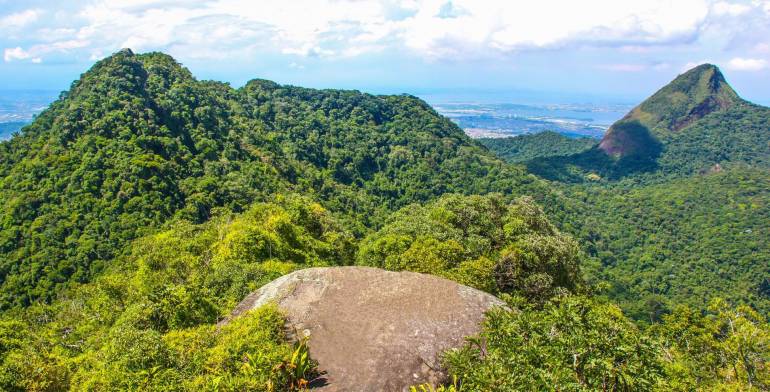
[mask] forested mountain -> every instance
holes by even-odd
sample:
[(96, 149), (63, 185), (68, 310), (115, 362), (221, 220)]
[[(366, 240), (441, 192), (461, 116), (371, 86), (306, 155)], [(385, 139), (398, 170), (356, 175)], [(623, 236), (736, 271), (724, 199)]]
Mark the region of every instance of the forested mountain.
[[(491, 311), (478, 336), (471, 337), (463, 349), (446, 352), (443, 365), (456, 382), (440, 391), (576, 390), (765, 390), (770, 387), (770, 310), (768, 202), (767, 110), (738, 99), (715, 68), (703, 66), (681, 77), (621, 121), (608, 140), (619, 143), (642, 127), (660, 154), (625, 154), (634, 149), (605, 150), (584, 140), (564, 140), (549, 134), (484, 143), (510, 160), (533, 157), (522, 165), (508, 165), (420, 100), (410, 96), (374, 96), (353, 91), (304, 89), (256, 79), (237, 89), (223, 83), (197, 80), (171, 57), (159, 53), (137, 54), (126, 49), (97, 63), (18, 135), (0, 145), (0, 383), (0, 390), (298, 391), (317, 373), (304, 340), (289, 341), (283, 329), (285, 318), (275, 306), (264, 306), (228, 324), (216, 325), (248, 293), (298, 268), (355, 264), (435, 274), (498, 295), (508, 306)], [(564, 183), (542, 180), (526, 172), (525, 166), (550, 179), (564, 179)]]
[[(770, 312), (768, 289), (770, 250), (770, 233), (767, 223), (770, 217), (770, 109), (740, 99), (716, 66), (705, 64), (686, 72), (639, 105), (610, 128), (601, 143), (583, 152), (531, 159), (525, 163), (530, 171), (550, 180), (564, 192), (568, 214), (554, 214), (563, 227), (578, 237), (592, 260), (587, 266), (587, 276), (610, 283), (609, 297), (622, 305), (626, 313), (639, 320), (655, 321), (678, 304), (685, 303), (702, 309), (714, 295), (750, 304), (766, 315)], [(571, 149), (571, 142), (553, 149)], [(539, 142), (534, 146), (522, 146), (524, 150), (539, 148)]]
[(664, 181), (669, 178), (686, 176), (735, 165), (747, 164), (758, 167), (770, 167), (770, 109), (742, 100), (727, 83), (718, 68), (705, 63), (679, 76), (631, 111), (623, 118), (611, 126), (602, 141), (594, 148), (579, 153), (533, 159), (527, 162), (528, 170), (544, 178), (573, 183), (599, 179), (613, 181), (625, 179), (643, 183)]
[(554, 227), (528, 197), (507, 204), (501, 195), (473, 196), (446, 195), (431, 203), (408, 205), (392, 216), (382, 229), (367, 236), (357, 251), (354, 236), (325, 208), (302, 196), (285, 194), (272, 203), (257, 203), (239, 214), (225, 213), (198, 225), (181, 219), (160, 232), (140, 238), (90, 283), (70, 287), (57, 301), (4, 312), (0, 323), (0, 386), (5, 390), (138, 390), (299, 391), (315, 370), (301, 342), (292, 344), (284, 335), (284, 317), (274, 305), (266, 305), (224, 326), (215, 325), (245, 294), (278, 277), (300, 268), (351, 263), (427, 272), (464, 282), (502, 296), (509, 306), (490, 312), (479, 336), (470, 339), (464, 348), (447, 352), (444, 363), (459, 389), (476, 392), (548, 389), (556, 385), (578, 391), (591, 391), (607, 386), (620, 390), (763, 390), (770, 382), (768, 367), (770, 327), (753, 309), (717, 300), (704, 312), (680, 305), (653, 327), (640, 330), (614, 305), (589, 294), (578, 270), (582, 255), (575, 241)]
[(511, 137), (501, 138), (480, 138), (476, 140), (500, 157), (507, 161), (516, 163), (528, 161), (535, 158), (576, 154), (586, 150), (594, 146), (598, 142), (594, 139), (585, 137), (572, 138), (556, 132), (550, 131), (539, 132), (541, 133), (519, 135)]
[(0, 145), (0, 197), (5, 201), (0, 214), (0, 307), (25, 306), (39, 299), (48, 300), (70, 282), (86, 282), (122, 251), (127, 241), (153, 232), (172, 217), (201, 223), (217, 213), (218, 208), (239, 213), (255, 201), (271, 200), (277, 194), (295, 190), (321, 201), (328, 209), (340, 213), (353, 232), (360, 236), (370, 227), (377, 227), (387, 213), (411, 202), (428, 200), (446, 192), (479, 193), (494, 191), (516, 194), (527, 188), (542, 186), (522, 170), (506, 165), (469, 139), (462, 131), (419, 99), (409, 96), (373, 96), (352, 91), (303, 89), (255, 79), (238, 90), (219, 82), (199, 81), (169, 56), (158, 53), (138, 55), (127, 49), (97, 63), (18, 136)]
[(703, 64), (692, 69), (679, 76), (643, 102), (624, 117), (610, 127), (598, 147), (609, 155), (624, 157), (654, 153), (650, 145), (649, 137), (662, 141), (713, 112), (724, 111), (742, 103), (735, 91), (728, 85), (723, 75), (715, 65)]

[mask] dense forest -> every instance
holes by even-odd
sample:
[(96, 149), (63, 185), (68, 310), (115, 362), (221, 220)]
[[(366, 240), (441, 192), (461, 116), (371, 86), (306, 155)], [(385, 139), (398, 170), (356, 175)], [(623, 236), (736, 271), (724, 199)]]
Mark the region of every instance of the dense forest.
[[(284, 334), (282, 312), (270, 304), (224, 326), (217, 325), (246, 294), (293, 270), (314, 266), (362, 265), (435, 274), (499, 296), (508, 306), (490, 311), (481, 331), (461, 349), (447, 352), (442, 359), (453, 384), (414, 386), (447, 391), (574, 390), (765, 390), (770, 387), (770, 300), (768, 231), (767, 110), (739, 100), (721, 85), (724, 78), (703, 68), (663, 92), (688, 98), (685, 108), (670, 116), (655, 117), (654, 124), (681, 127), (670, 136), (649, 121), (620, 132), (641, 132), (653, 141), (653, 155), (612, 155), (592, 142), (545, 135), (483, 143), (517, 165), (507, 163), (413, 96), (374, 96), (353, 91), (304, 89), (256, 79), (237, 89), (223, 83), (198, 80), (166, 54), (122, 51), (97, 63), (18, 135), (0, 144), (0, 260), (0, 390), (112, 390), (302, 390), (317, 372), (304, 340), (290, 341)], [(582, 156), (586, 165), (566, 168), (557, 164), (576, 156)], [(662, 105), (641, 105), (648, 114)], [(689, 86), (706, 80), (707, 90)], [(533, 169), (540, 165), (556, 175)]]
[[(489, 148), (510, 162), (524, 162), (529, 171), (552, 181), (551, 185), (562, 191), (564, 204), (551, 214), (563, 228), (577, 237), (588, 255), (586, 274), (592, 282), (606, 282), (612, 287), (606, 294), (635, 319), (646, 322), (656, 321), (678, 304), (684, 303), (703, 310), (715, 293), (731, 300), (750, 304), (766, 316), (770, 310), (768, 289), (770, 250), (770, 171), (770, 110), (739, 98), (715, 66), (701, 65), (681, 75), (630, 112), (610, 129), (602, 142), (576, 153), (549, 154), (527, 159), (515, 156), (514, 149)], [(544, 143), (541, 138), (518, 139), (517, 151), (540, 150)], [(574, 141), (562, 138), (543, 137), (564, 146), (548, 146), (550, 150), (574, 148)]]
[(513, 163), (525, 162), (537, 158), (556, 156), (562, 156), (576, 154), (587, 150), (595, 145), (597, 142), (594, 138), (582, 137), (572, 138), (553, 131), (545, 131), (540, 133), (519, 135), (511, 137), (499, 138), (485, 138), (475, 139), (501, 158)]
[(0, 308), (28, 305), (37, 300), (50, 300), (71, 282), (88, 282), (133, 239), (153, 232), (172, 216), (203, 223), (220, 208), (238, 213), (255, 201), (267, 201), (287, 191), (301, 192), (323, 202), (328, 209), (341, 213), (345, 222), (358, 237), (381, 223), (388, 213), (408, 203), (428, 200), (446, 192), (479, 193), (498, 191), (511, 196), (546, 187), (522, 169), (506, 165), (469, 139), (462, 131), (423, 102), (411, 96), (373, 96), (351, 91), (302, 89), (256, 79), (237, 91), (223, 83), (199, 81), (167, 55), (157, 53), (136, 55), (126, 50), (98, 63), (18, 136), (0, 146), (0, 197), (6, 201), (0, 213)]
[[(300, 377), (312, 377), (312, 364), (297, 359), (303, 342), (291, 344), (283, 335), (283, 315), (269, 304), (219, 329), (215, 324), (247, 293), (277, 277), (299, 268), (357, 263), (390, 269), (431, 272), (495, 293), (507, 301), (509, 308), (491, 311), (480, 335), (461, 350), (448, 352), (443, 360), (462, 391), (534, 390), (558, 385), (570, 390), (621, 390), (764, 389), (770, 383), (768, 368), (770, 325), (753, 309), (714, 300), (705, 313), (680, 304), (651, 328), (641, 329), (583, 281), (579, 265), (584, 256), (575, 241), (554, 227), (539, 207), (526, 197), (507, 203), (501, 195), (475, 196), (445, 195), (430, 204), (410, 204), (393, 215), (381, 230), (372, 233), (357, 248), (355, 239), (329, 211), (303, 196), (287, 194), (273, 203), (256, 203), (239, 214), (221, 214), (200, 225), (179, 218), (160, 232), (139, 239), (92, 282), (68, 289), (57, 301), (8, 312), (0, 324), (0, 384), (4, 390), (296, 390)], [(300, 373), (290, 371), (300, 367), (307, 370)]]

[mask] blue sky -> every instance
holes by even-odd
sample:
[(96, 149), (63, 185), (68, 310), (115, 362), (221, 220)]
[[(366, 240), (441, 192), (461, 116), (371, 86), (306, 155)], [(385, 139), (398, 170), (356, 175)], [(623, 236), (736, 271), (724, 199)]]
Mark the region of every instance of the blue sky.
[(447, 93), (470, 94), (490, 91), (535, 96), (556, 101), (589, 99), (633, 102), (647, 96), (687, 68), (704, 61), (718, 64), (741, 96), (759, 103), (770, 104), (770, 0), (723, 1), (701, 0), (665, 0), (502, 1), (460, 0), (310, 1), (164, 0), (0, 1), (0, 81), (2, 90), (23, 89), (63, 90), (97, 60), (127, 46), (138, 52), (165, 51), (191, 69), (198, 78), (224, 80), (238, 87), (251, 78), (266, 78), (282, 83), (316, 87), (354, 88), (372, 92)]

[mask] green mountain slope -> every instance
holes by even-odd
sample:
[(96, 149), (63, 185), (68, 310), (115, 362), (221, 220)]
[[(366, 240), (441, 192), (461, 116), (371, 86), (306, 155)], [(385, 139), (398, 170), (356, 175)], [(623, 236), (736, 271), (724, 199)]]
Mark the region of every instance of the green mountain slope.
[(322, 202), (359, 235), (380, 224), (387, 213), (413, 201), (425, 201), (447, 192), (482, 193), (494, 190), (511, 194), (543, 186), (520, 169), (509, 167), (468, 138), (461, 130), (422, 101), (410, 96), (374, 96), (353, 91), (303, 89), (255, 79), (239, 90), (222, 83), (198, 80), (166, 54), (153, 53), (137, 55), (126, 49), (97, 63), (17, 137), (0, 145), (0, 196), (5, 202), (0, 212), (0, 308), (24, 306), (39, 299), (47, 300), (72, 282), (87, 282), (121, 251), (129, 240), (155, 231), (171, 217), (197, 222), (206, 221), (220, 209), (238, 212), (255, 201), (271, 200), (276, 194), (295, 190)]
[(527, 163), (528, 169), (542, 177), (565, 182), (581, 182), (597, 176), (609, 181), (628, 179), (642, 183), (659, 182), (670, 177), (679, 177), (706, 172), (714, 168), (745, 164), (770, 168), (770, 108), (762, 107), (741, 99), (727, 83), (718, 68), (705, 63), (681, 75), (646, 100), (613, 125), (596, 148), (575, 154), (533, 159)]
[(770, 109), (749, 103), (739, 98), (715, 66), (703, 65), (683, 74), (642, 103), (612, 127), (599, 145), (578, 153), (532, 159), (524, 163), (530, 171), (551, 180), (565, 192), (566, 213), (552, 213), (563, 228), (576, 236), (594, 261), (586, 270), (589, 280), (609, 282), (611, 288), (607, 294), (632, 317), (650, 322), (681, 303), (703, 309), (714, 296), (750, 304), (767, 316), (770, 312), (769, 280), (770, 236), (766, 222), (770, 221), (769, 199), (770, 177)]
[(500, 138), (481, 138), (476, 140), (493, 152), (498, 156), (507, 161), (516, 163), (523, 162), (536, 158), (567, 155), (579, 153), (592, 147), (598, 142), (594, 139), (585, 137), (575, 138), (568, 137), (553, 131), (545, 131), (541, 133), (520, 135), (512, 137)]
[[(723, 75), (715, 65), (703, 64), (692, 69), (681, 75), (647, 99), (611, 127), (598, 147), (610, 155), (624, 156), (648, 154), (645, 129), (656, 139), (663, 140), (714, 112), (727, 110), (743, 102), (727, 83)], [(629, 124), (638, 124), (635, 128)]]
[[(4, 313), (0, 321), (0, 390), (24, 390), (303, 391), (302, 380), (310, 381), (323, 370), (301, 354), (308, 346), (288, 340), (281, 311), (271, 303), (221, 326), (216, 324), (248, 293), (275, 278), (299, 268), (357, 262), (399, 270), (417, 270), (443, 276), (494, 292), (504, 292), (508, 308), (496, 308), (488, 315), (479, 336), (468, 340), (464, 348), (446, 351), (444, 364), (455, 383), (470, 391), (568, 389), (588, 391), (606, 387), (627, 390), (764, 390), (769, 383), (768, 364), (770, 326), (752, 309), (716, 300), (708, 313), (681, 306), (652, 328), (639, 329), (614, 305), (603, 300), (569, 292), (583, 292), (576, 262), (582, 258), (574, 241), (554, 228), (538, 207), (525, 197), (507, 204), (500, 195), (476, 196), (447, 195), (431, 203), (409, 205), (393, 215), (385, 226), (362, 241), (357, 254), (355, 240), (327, 210), (307, 198), (286, 194), (273, 203), (256, 203), (241, 214), (223, 214), (199, 225), (179, 220), (161, 232), (133, 241), (129, 250), (90, 283), (73, 286), (51, 304), (38, 304)], [(371, 344), (390, 346), (373, 338)]]
[(581, 224), (574, 232), (597, 262), (586, 269), (590, 278), (611, 283), (608, 295), (634, 318), (651, 321), (681, 303), (702, 309), (715, 297), (727, 298), (733, 302), (750, 304), (767, 316), (770, 312), (770, 229), (770, 174), (764, 169), (741, 167), (710, 174), (672, 180), (666, 183), (635, 187), (575, 186), (567, 190), (568, 195), (581, 204), (567, 220)]
[[(290, 343), (281, 311), (269, 304), (223, 326), (216, 324), (249, 292), (300, 267), (355, 264), (436, 274), (501, 295), (509, 307), (492, 310), (480, 333), (459, 350), (448, 351), (443, 364), (464, 390), (767, 390), (770, 385), (770, 328), (766, 321), (770, 300), (768, 232), (770, 179), (761, 147), (747, 144), (763, 136), (763, 109), (743, 103), (709, 113), (669, 136), (648, 135), (663, 146), (692, 146), (692, 154), (708, 152), (727, 162), (702, 174), (682, 176), (703, 166), (703, 159), (686, 166), (665, 153), (653, 162), (682, 170), (669, 176), (654, 166), (662, 181), (638, 173), (626, 182), (548, 185), (518, 167), (505, 164), (420, 100), (409, 96), (373, 96), (352, 91), (303, 89), (255, 79), (239, 90), (222, 83), (198, 80), (168, 56), (156, 53), (136, 55), (126, 50), (99, 62), (19, 135), (0, 145), (0, 362), (0, 390), (227, 390), (300, 391), (318, 374), (304, 340)], [(593, 148), (577, 155), (601, 158), (611, 170), (630, 160)], [(608, 294), (635, 318), (663, 322), (640, 329), (616, 306), (590, 291)], [(737, 139), (721, 139), (724, 124), (740, 125)], [(730, 148), (703, 149), (702, 143), (731, 140)], [(588, 283), (609, 282), (609, 289), (586, 285), (579, 271), (587, 271)], [(661, 117), (654, 123), (680, 123), (680, 116)], [(579, 234), (590, 262), (576, 242), (567, 232)], [(683, 142), (671, 140), (697, 130)], [(543, 210), (560, 222), (552, 225)]]

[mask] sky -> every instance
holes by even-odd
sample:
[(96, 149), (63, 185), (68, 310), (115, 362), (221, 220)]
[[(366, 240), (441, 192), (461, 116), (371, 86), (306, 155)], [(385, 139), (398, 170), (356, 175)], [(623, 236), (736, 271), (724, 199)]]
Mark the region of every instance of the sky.
[(706, 61), (718, 65), (740, 96), (761, 104), (770, 105), (770, 0), (721, 1), (711, 0), (535, 0), (486, 1), (482, 0), (388, 0), (380, 1), (302, 0), (266, 1), (210, 0), (204, 1), (152, 0), (0, 0), (0, 90), (64, 90), (96, 61), (127, 46), (136, 52), (161, 51), (172, 55), (199, 78), (226, 81), (237, 87), (254, 78), (270, 79), (280, 83), (312, 87), (349, 88), (371, 92), (504, 97), (528, 97), (544, 101), (587, 100), (629, 102), (641, 100), (690, 67)]

